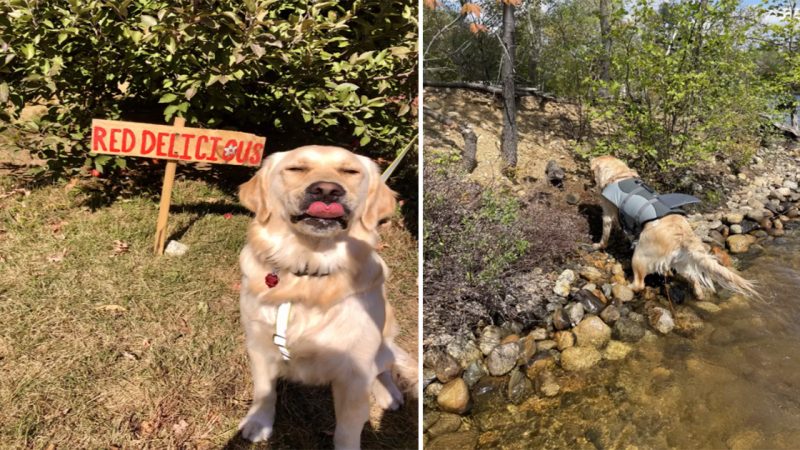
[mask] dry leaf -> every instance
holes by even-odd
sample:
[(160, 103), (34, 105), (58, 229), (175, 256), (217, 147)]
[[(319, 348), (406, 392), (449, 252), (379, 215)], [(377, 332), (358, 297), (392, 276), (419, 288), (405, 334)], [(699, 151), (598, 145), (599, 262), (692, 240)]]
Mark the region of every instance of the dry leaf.
[(68, 192), (69, 191), (73, 189), (78, 183), (80, 179), (76, 177), (77, 178), (72, 178), (64, 187), (64, 191)]
[(134, 353), (127, 351), (122, 351), (121, 353), (124, 358), (134, 361), (138, 361), (139, 360), (139, 356)]
[(435, 0), (424, 0), (424, 6), (431, 10), (436, 9), (439, 3)]
[(31, 192), (29, 190), (22, 188), (18, 188), (10, 191), (6, 193), (4, 193), (0, 195), (0, 199), (6, 198), (16, 194), (23, 194), (23, 196), (29, 196)]
[(471, 23), (469, 28), (470, 30), (473, 34), (477, 34), (481, 32), (485, 32), (487, 31), (487, 27), (481, 24), (473, 23)]
[(119, 240), (115, 240), (114, 243), (113, 253), (112, 253), (111, 257), (114, 257), (121, 254), (126, 253), (128, 252), (129, 248), (129, 244), (123, 241)]
[(52, 255), (51, 255), (47, 258), (48, 262), (54, 263), (58, 263), (62, 262), (67, 253), (67, 252), (66, 248), (60, 252)]
[(471, 14), (476, 18), (480, 17), (481, 13), (481, 10), (479, 6), (473, 3), (468, 3), (464, 4), (461, 10), (461, 14), (464, 15)]
[(146, 437), (147, 437), (152, 434), (152, 433), (155, 429), (155, 428), (154, 424), (150, 421), (142, 421), (139, 425), (139, 431), (141, 436)]
[(64, 221), (57, 221), (59, 222), (52, 223), (49, 225), (52, 232), (55, 233), (59, 233), (64, 225), (66, 225), (70, 222)]
[(178, 423), (173, 425), (172, 428), (173, 432), (176, 436), (180, 436), (183, 435), (188, 427), (188, 423), (183, 419), (181, 419)]
[(128, 310), (126, 308), (120, 305), (112, 304), (107, 304), (105, 305), (101, 305), (94, 308), (95, 310), (100, 311), (125, 312)]

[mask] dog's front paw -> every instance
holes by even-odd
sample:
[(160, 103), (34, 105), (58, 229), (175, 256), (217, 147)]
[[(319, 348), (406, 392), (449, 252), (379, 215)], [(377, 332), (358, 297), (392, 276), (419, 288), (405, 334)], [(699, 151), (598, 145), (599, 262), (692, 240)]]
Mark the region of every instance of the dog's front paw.
[(596, 251), (602, 250), (606, 248), (606, 245), (600, 242), (598, 243), (596, 243), (592, 244), (592, 248), (595, 252)]
[(381, 379), (378, 379), (373, 387), (372, 392), (377, 405), (384, 410), (394, 411), (400, 408), (404, 402), (403, 395), (391, 379), (389, 383), (383, 383)]
[(259, 442), (267, 440), (270, 436), (272, 434), (274, 419), (273, 415), (263, 410), (250, 411), (247, 416), (241, 421), (238, 428), (244, 438), (252, 442)]

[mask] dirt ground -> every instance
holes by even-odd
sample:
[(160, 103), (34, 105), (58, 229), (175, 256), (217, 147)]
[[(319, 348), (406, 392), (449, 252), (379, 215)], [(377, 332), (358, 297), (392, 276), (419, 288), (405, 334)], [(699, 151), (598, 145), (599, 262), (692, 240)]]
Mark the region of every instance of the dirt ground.
[[(547, 102), (542, 111), (538, 98), (524, 96), (518, 106), (518, 158), (516, 184), (501, 174), (502, 158), (500, 154), (502, 123), (501, 102), (495, 96), (461, 89), (429, 89), (425, 90), (425, 105), (446, 114), (461, 123), (469, 125), (478, 136), (477, 153), (477, 167), (468, 177), (486, 186), (503, 186), (520, 195), (529, 192), (547, 191), (559, 197), (571, 192), (582, 197), (587, 192), (581, 177), (575, 176), (581, 168), (575, 158), (577, 143), (573, 137), (577, 133), (578, 114), (575, 106)], [(465, 142), (457, 130), (448, 129), (426, 117), (425, 128), (425, 152), (438, 150), (461, 151)], [(546, 180), (545, 168), (549, 160), (554, 160), (568, 173), (563, 192), (553, 189)]]
[[(238, 315), (238, 256), (250, 217), (231, 194), (212, 183), (178, 178), (173, 195), (168, 239), (177, 239), (191, 247), (184, 257), (153, 257), (152, 244), (158, 205), (149, 195), (125, 195), (98, 209), (91, 208), (81, 186), (62, 182), (35, 187), (25, 184), (25, 167), (36, 162), (9, 153), (9, 147), (0, 141), (0, 258), (0, 420), (0, 448), (331, 448), (335, 422), (330, 389), (281, 384), (275, 433), (268, 445), (251, 446), (236, 436), (236, 426), (251, 402), (251, 382)], [(389, 299), (397, 307), (402, 329), (399, 343), (410, 352), (417, 353), (417, 242), (397, 218), (381, 231), (385, 246), (380, 252), (394, 273), (387, 287)], [(409, 399), (400, 411), (374, 415), (363, 436), (364, 448), (417, 448), (417, 400)]]

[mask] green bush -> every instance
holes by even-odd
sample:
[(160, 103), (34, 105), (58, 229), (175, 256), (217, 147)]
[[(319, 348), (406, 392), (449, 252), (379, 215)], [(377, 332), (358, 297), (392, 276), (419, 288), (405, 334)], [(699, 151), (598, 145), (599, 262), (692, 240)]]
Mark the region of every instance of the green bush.
[(416, 120), (411, 113), (416, 95), (416, 2), (409, 0), (385, 1), (299, 1), (253, 0), (238, 1), (184, 0), (77, 0), (35, 1), (13, 0), (0, 2), (0, 105), (10, 102), (17, 117), (25, 105), (45, 104), (47, 113), (33, 121), (14, 121), (29, 137), (23, 145), (48, 161), (48, 168), (58, 173), (72, 173), (91, 163), (99, 169), (124, 166), (125, 160), (87, 154), (91, 118), (170, 121), (178, 115), (186, 118), (187, 126), (231, 128), (268, 136), (272, 134), (305, 133), (320, 142), (332, 142), (360, 148), (369, 156), (390, 159), (413, 137)]
[(614, 30), (617, 45), (612, 60), (616, 81), (596, 83), (598, 89), (603, 88), (612, 95), (606, 98), (598, 97), (593, 120), (608, 125), (598, 142), (593, 154), (613, 153), (622, 157), (644, 173), (674, 177), (677, 169), (685, 169), (716, 156), (731, 160), (736, 166), (748, 162), (758, 147), (765, 113), (770, 112), (769, 99), (773, 98), (771, 85), (758, 77), (753, 51), (748, 40), (758, 17), (739, 16), (739, 2), (735, 0), (718, 0), (707, 2), (680, 2), (657, 4), (641, 0), (630, 10), (626, 20), (618, 22)]

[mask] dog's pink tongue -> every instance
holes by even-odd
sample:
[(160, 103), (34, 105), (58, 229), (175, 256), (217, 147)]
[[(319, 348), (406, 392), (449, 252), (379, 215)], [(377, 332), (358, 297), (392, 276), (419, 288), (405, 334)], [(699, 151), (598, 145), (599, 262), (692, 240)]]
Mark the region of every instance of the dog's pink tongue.
[(316, 201), (309, 206), (306, 212), (308, 215), (319, 218), (332, 219), (342, 217), (344, 214), (343, 206), (339, 203), (332, 203), (328, 205), (320, 201)]

